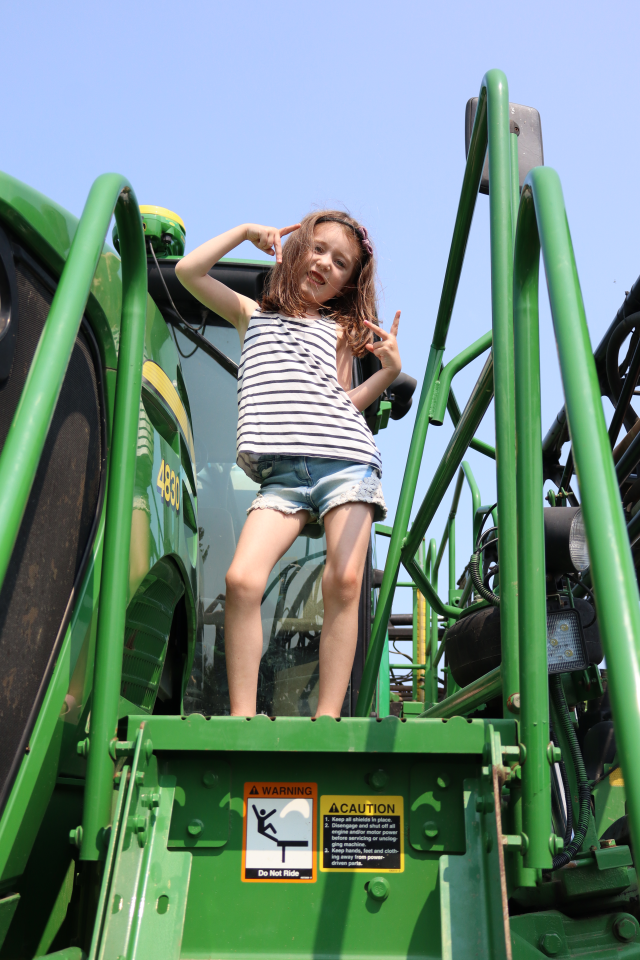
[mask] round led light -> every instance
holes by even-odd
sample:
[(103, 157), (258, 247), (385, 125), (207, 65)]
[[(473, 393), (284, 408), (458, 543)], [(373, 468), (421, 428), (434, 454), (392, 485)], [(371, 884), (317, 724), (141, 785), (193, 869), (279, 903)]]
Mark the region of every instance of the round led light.
[(571, 560), (577, 572), (584, 572), (589, 566), (589, 559), (584, 521), (581, 507), (576, 513), (571, 525), (569, 537), (569, 549)]

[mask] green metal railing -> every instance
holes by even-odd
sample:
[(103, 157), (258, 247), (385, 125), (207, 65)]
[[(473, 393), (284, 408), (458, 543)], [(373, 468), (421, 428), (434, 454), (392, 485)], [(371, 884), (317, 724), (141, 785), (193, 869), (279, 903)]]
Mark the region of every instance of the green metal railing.
[[(466, 451), (472, 441), (492, 397), (495, 379), (496, 451), (498, 491), (504, 535), (500, 537), (499, 550), (502, 590), (503, 697), (505, 701), (519, 689), (515, 472), (515, 421), (512, 307), (513, 223), (512, 209), (516, 194), (513, 186), (512, 151), (509, 128), (509, 98), (506, 78), (500, 70), (488, 71), (482, 82), (440, 304), (410, 447), (356, 711), (358, 716), (369, 715), (386, 635), (386, 631), (401, 561), (433, 609), (446, 617), (459, 618), (460, 609), (442, 603), (414, 559), (417, 549)], [(462, 415), (436, 475), (409, 532), (409, 524), (430, 417), (434, 406), (434, 396), (442, 365), (442, 360), (488, 145), (489, 149), (492, 298), (492, 353)], [(493, 454), (485, 444), (482, 452)], [(465, 354), (478, 348), (476, 343)]]
[(576, 472), (579, 483), (599, 625), (607, 664), (607, 679), (616, 726), (616, 738), (624, 779), (632, 839), (636, 850), (640, 842), (640, 769), (635, 759), (640, 738), (640, 611), (637, 584), (604, 415), (560, 181), (554, 169), (537, 167), (528, 176), (522, 191), (515, 250), (514, 309), (517, 398), (518, 500), (519, 582), (527, 587), (519, 591), (521, 678), (521, 739), (527, 749), (523, 772), (523, 828), (530, 842), (524, 865), (543, 867), (550, 820), (549, 764), (546, 757), (548, 704), (540, 403), (538, 315), (538, 272), (541, 247), (546, 275)]
[(113, 426), (110, 448), (101, 590), (96, 648), (82, 842), (82, 857), (96, 860), (103, 852), (100, 834), (110, 821), (114, 766), (108, 748), (116, 733), (126, 609), (133, 492), (147, 299), (147, 268), (142, 223), (135, 194), (127, 180), (116, 174), (105, 174), (94, 182), (78, 225), (0, 460), (0, 483), (5, 502), (0, 523), (0, 587), (4, 581), (82, 318), (111, 219), (115, 211), (122, 252), (122, 316)]
[[(469, 604), (471, 582), (460, 596), (455, 589), (455, 520), (465, 469), (460, 470), (448, 522), (437, 555), (433, 541), (425, 570), (415, 556), (495, 391), (496, 461), (499, 513), (498, 549), (502, 666), (425, 710), (423, 718), (448, 717), (471, 711), (502, 691), (504, 710), (520, 711), (522, 779), (522, 868), (549, 869), (560, 839), (550, 835), (551, 813), (548, 686), (538, 314), (539, 255), (542, 248), (566, 402), (566, 408), (591, 560), (591, 576), (606, 659), (633, 840), (640, 847), (640, 775), (633, 755), (640, 738), (640, 609), (629, 540), (640, 535), (640, 519), (626, 527), (617, 483), (638, 460), (635, 447), (614, 468), (559, 180), (554, 171), (538, 167), (530, 173), (519, 199), (516, 137), (509, 133), (507, 86), (502, 74), (492, 70), (483, 81), (443, 292), (394, 527), (357, 708), (358, 715), (367, 715), (400, 562), (431, 607), (431, 641), (426, 667), (434, 677), (446, 643), (436, 651), (438, 614), (453, 622), (485, 603)], [(479, 157), (489, 142), (493, 330), (442, 367), (442, 357), (474, 202), (470, 185), (479, 186)], [(456, 428), (410, 529), (409, 521), (429, 421), (441, 425), (447, 407)], [(451, 389), (452, 376), (491, 345), (493, 350), (461, 415)], [(438, 597), (438, 569), (449, 542), (449, 603)], [(481, 505), (472, 481), (474, 549), (484, 516), (494, 508)]]
[[(98, 860), (105, 852), (103, 831), (111, 820), (114, 759), (110, 752), (115, 741), (121, 683), (123, 648), (128, 587), (132, 507), (148, 290), (146, 251), (141, 217), (134, 192), (126, 180), (118, 175), (108, 174), (97, 179), (92, 188), (80, 221), (77, 237), (82, 227), (84, 242), (95, 251), (102, 249), (111, 217), (114, 212), (118, 229), (122, 262), (123, 301), (107, 498), (104, 550), (95, 658), (87, 773), (84, 801), (81, 859)], [(89, 268), (77, 268), (77, 284), (86, 282)]]

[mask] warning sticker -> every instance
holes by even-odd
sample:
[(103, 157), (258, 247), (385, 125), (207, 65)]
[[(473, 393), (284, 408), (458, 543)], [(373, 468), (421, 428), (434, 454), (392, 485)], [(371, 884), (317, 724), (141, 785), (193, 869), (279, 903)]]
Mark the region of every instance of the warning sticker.
[(321, 826), (321, 844), (320, 867), (321, 871), (346, 872), (402, 872), (404, 868), (403, 828), (404, 810), (403, 796), (329, 796), (325, 795), (320, 798)]
[(313, 783), (247, 782), (244, 786), (244, 814), (245, 818), (242, 875), (243, 880), (257, 882), (314, 882), (316, 878), (316, 819), (317, 785)]

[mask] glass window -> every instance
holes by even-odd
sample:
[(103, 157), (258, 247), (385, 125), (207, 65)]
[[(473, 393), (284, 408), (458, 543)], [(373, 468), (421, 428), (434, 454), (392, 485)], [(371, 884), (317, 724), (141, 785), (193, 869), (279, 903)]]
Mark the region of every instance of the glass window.
[[(225, 579), (248, 508), (260, 488), (236, 466), (237, 381), (177, 329), (173, 327), (181, 357), (182, 369), (192, 412), (196, 456), (201, 592), (204, 624), (197, 648), (189, 699), (191, 712), (201, 712), (208, 716), (229, 714), (224, 635)], [(263, 651), (259, 676), (257, 710), (271, 716), (314, 716), (318, 697), (318, 650), (323, 617), (322, 578), (326, 553), (325, 539), (317, 525), (308, 529), (317, 536), (300, 536), (270, 574), (262, 603)], [(237, 332), (232, 327), (207, 324), (204, 335), (235, 362), (240, 362), (240, 346)], [(346, 693), (343, 714), (349, 715), (350, 691)]]

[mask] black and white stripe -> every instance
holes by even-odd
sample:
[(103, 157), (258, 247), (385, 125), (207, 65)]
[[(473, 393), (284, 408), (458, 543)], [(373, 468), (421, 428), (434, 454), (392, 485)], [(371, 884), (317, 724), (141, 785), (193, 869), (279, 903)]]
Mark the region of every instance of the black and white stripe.
[(381, 457), (367, 424), (338, 382), (336, 368), (336, 326), (334, 321), (323, 318), (313, 319), (290, 318), (279, 314), (257, 312), (251, 319), (245, 339), (238, 374), (238, 402), (237, 463), (253, 480), (261, 481), (255, 469), (256, 457), (267, 455), (322, 457), (371, 464), (381, 471)]

